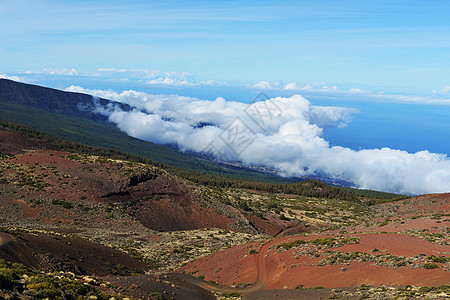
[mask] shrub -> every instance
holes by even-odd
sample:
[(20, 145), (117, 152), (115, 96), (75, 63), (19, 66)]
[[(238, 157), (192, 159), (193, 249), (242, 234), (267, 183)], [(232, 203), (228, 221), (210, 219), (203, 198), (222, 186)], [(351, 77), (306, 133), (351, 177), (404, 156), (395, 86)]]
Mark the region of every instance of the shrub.
[(13, 290), (14, 288), (17, 284), (18, 276), (15, 274), (6, 269), (0, 268), (0, 289)]
[(344, 238), (340, 240), (341, 243), (346, 244), (359, 244), (359, 238), (355, 237), (351, 237), (353, 238)]
[[(100, 300), (107, 300), (113, 297), (117, 299), (123, 299), (123, 297), (119, 297), (102, 292), (91, 286), (87, 285), (80, 281), (73, 278), (61, 278), (46, 274), (34, 272), (23, 265), (18, 263), (11, 263), (4, 260), (0, 259), (0, 289), (3, 289), (11, 291), (16, 290), (33, 299), (85, 299), (89, 296), (94, 296)], [(26, 284), (20, 282), (20, 278), (24, 275), (30, 276)]]
[(227, 298), (236, 297), (240, 297), (240, 293), (234, 292), (233, 293), (229, 293), (221, 295)]
[(247, 205), (249, 204), (245, 201), (241, 200), (239, 202), (238, 200), (236, 207), (245, 211), (249, 211), (252, 209)]
[(450, 258), (443, 256), (441, 256), (437, 257), (433, 255), (427, 258), (431, 259), (433, 262), (442, 263), (446, 263), (450, 261)]
[(52, 203), (54, 205), (59, 205), (67, 209), (69, 209), (73, 208), (73, 205), (70, 203), (63, 200), (53, 200)]
[(388, 225), (389, 221), (389, 219), (387, 219), (385, 220), (379, 224), (379, 228), (380, 227), (387, 225)]
[(165, 299), (163, 294), (159, 292), (152, 292), (151, 295), (151, 297), (157, 300), (163, 300)]
[(283, 214), (281, 212), (280, 216), (280, 220), (289, 220), (289, 218), (288, 218)]
[(293, 241), (282, 243), (278, 245), (277, 244), (277, 249), (281, 248), (285, 248), (283, 249), (288, 250), (294, 247), (296, 247), (303, 244), (307, 243), (306, 241), (302, 240), (297, 240)]
[(438, 264), (433, 263), (425, 263), (423, 266), (423, 268), (428, 269), (435, 269), (440, 267), (437, 265)]
[(259, 218), (264, 219), (265, 219), (265, 218), (262, 212), (255, 212), (254, 215)]
[(336, 240), (334, 238), (330, 237), (327, 237), (325, 238), (313, 240), (309, 243), (311, 243), (315, 245), (325, 245), (329, 247), (333, 247), (336, 243)]
[(405, 261), (401, 261), (397, 263), (394, 265), (397, 267), (402, 267), (406, 266), (406, 262)]

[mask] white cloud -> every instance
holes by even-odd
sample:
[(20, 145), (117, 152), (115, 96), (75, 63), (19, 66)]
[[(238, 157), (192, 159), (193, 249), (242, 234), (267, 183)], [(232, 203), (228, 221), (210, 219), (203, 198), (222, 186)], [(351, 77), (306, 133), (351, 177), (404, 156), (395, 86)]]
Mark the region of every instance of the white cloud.
[(265, 81), (261, 81), (250, 86), (251, 88), (260, 89), (282, 89), (283, 85), (282, 82), (272, 82), (264, 80)]
[(349, 91), (349, 93), (360, 94), (372, 94), (372, 92), (368, 90), (358, 89), (360, 88), (351, 88), (347, 91)]
[(189, 85), (190, 83), (186, 80), (181, 80), (169, 77), (161, 77), (154, 79), (150, 80), (147, 82), (148, 84), (165, 85)]
[(440, 93), (447, 94), (445, 93), (450, 93), (450, 86), (446, 86), (440, 90)]
[(112, 72), (123, 73), (128, 71), (125, 69), (108, 68), (107, 68), (98, 68), (97, 71), (104, 72)]
[(114, 78), (119, 80), (125, 77), (129, 80), (133, 80), (150, 85), (186, 86), (213, 85), (226, 85), (226, 83), (222, 81), (209, 80), (199, 81), (195, 79), (192, 75), (186, 72), (165, 72), (157, 70), (139, 69), (127, 69), (105, 68), (98, 68), (97, 71), (99, 76), (106, 76)]
[(7, 79), (15, 81), (25, 81), (25, 79), (21, 77), (17, 76), (10, 76), (6, 74), (0, 74), (0, 79)]
[(261, 81), (251, 86), (254, 88), (263, 89), (267, 89), (272, 87), (270, 82), (268, 81)]
[(299, 91), (305, 91), (328, 92), (335, 92), (340, 90), (336, 85), (330, 87), (324, 82), (309, 83), (303, 86), (295, 81), (287, 83), (285, 86), (282, 81), (274, 82), (264, 80), (250, 86), (251, 88), (258, 89), (286, 90)]
[(28, 70), (24, 73), (29, 74), (39, 74), (58, 75), (79, 75), (78, 71), (77, 70), (73, 68), (69, 69), (65, 68), (59, 69), (61, 68), (44, 68), (39, 71), (34, 71)]
[[(321, 92), (333, 92), (333, 93), (342, 91), (335, 85), (331, 87), (327, 86), (325, 82), (316, 83), (310, 84), (312, 83), (307, 83), (306, 85), (302, 86), (299, 84), (295, 82), (291, 82), (291, 83), (287, 85), (286, 85), (285, 89), (294, 89), (302, 91)], [(288, 88), (288, 85), (289, 85), (290, 88)]]
[(245, 164), (271, 167), (279, 170), (287, 176), (324, 175), (330, 177), (354, 182), (358, 187), (393, 192), (418, 194), (425, 193), (450, 191), (450, 159), (445, 155), (422, 151), (415, 153), (386, 148), (355, 151), (344, 147), (331, 147), (323, 136), (323, 129), (327, 127), (341, 127), (346, 125), (356, 111), (348, 108), (314, 106), (299, 94), (288, 98), (279, 97), (247, 105), (239, 102), (227, 101), (220, 97), (213, 101), (209, 101), (175, 95), (152, 95), (131, 90), (118, 93), (112, 91), (92, 90), (72, 86), (67, 90), (87, 93), (129, 104), (136, 108), (130, 112), (125, 112), (118, 109), (101, 110), (104, 114), (122, 130), (135, 137), (163, 144), (174, 144), (181, 148), (201, 152), (213, 144), (216, 151), (233, 160), (238, 160)]
[(23, 72), (29, 76), (37, 75), (43, 77), (55, 79), (59, 76), (65, 76), (69, 75), (74, 76), (82, 76), (86, 78), (92, 78), (95, 80), (105, 80), (109, 82), (123, 82), (136, 83), (140, 85), (159, 86), (223, 86), (228, 85), (226, 82), (213, 80), (198, 80), (192, 75), (186, 72), (178, 72), (142, 69), (129, 69), (105, 67), (103, 68), (98, 68), (94, 71), (84, 71), (80, 72), (73, 68), (44, 68), (38, 71), (34, 70), (28, 70)]
[(299, 91), (305, 91), (328, 92), (336, 92), (341, 90), (335, 85), (330, 87), (324, 82), (309, 83), (303, 86), (295, 81), (290, 82), (285, 85), (281, 81), (273, 82), (264, 80), (250, 86), (251, 88), (258, 89), (286, 90)]
[(284, 85), (280, 82), (261, 81), (250, 86), (251, 88), (264, 89), (294, 91), (322, 94), (333, 97), (340, 96), (344, 96), (353, 99), (362, 100), (358, 97), (364, 96), (364, 101), (388, 102), (403, 103), (425, 104), (430, 105), (450, 105), (450, 99), (444, 97), (446, 94), (450, 93), (450, 86), (447, 86), (438, 91), (434, 90), (433, 92), (433, 96), (407, 95), (397, 94), (390, 94), (382, 92), (377, 92), (356, 88), (343, 89), (335, 85), (330, 86), (323, 82), (308, 83), (302, 86), (302, 85), (294, 81)]
[(289, 82), (291, 83), (286, 84), (283, 89), (288, 90), (300, 90), (301, 88), (298, 83), (294, 82)]
[(406, 95), (394, 95), (384, 94), (378, 93), (380, 94), (367, 94), (375, 100), (382, 102), (386, 102), (409, 103), (420, 104), (435, 105), (450, 105), (450, 99), (443, 98), (439, 97), (424, 96)]

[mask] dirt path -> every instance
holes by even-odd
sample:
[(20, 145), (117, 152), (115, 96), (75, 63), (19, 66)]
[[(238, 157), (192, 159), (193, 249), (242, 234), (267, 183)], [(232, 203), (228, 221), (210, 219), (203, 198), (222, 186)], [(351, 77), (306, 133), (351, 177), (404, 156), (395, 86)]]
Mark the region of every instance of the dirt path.
[(257, 253), (253, 254), (255, 262), (255, 265), (257, 273), (257, 279), (253, 285), (246, 287), (235, 287), (225, 286), (206, 281), (202, 279), (192, 276), (184, 274), (179, 273), (173, 274), (181, 280), (194, 284), (206, 290), (211, 291), (226, 293), (233, 293), (246, 294), (251, 293), (265, 289), (267, 282), (266, 257), (270, 247), (281, 243), (287, 240), (293, 239), (294, 237), (291, 236), (286, 238), (271, 240), (262, 245), (260, 249)]
[(273, 240), (268, 242), (263, 245), (258, 253), (254, 254), (255, 262), (257, 273), (257, 278), (256, 282), (252, 285), (247, 287), (235, 287), (225, 286), (206, 281), (202, 279), (188, 275), (179, 273), (175, 274), (179, 279), (196, 285), (206, 290), (211, 291), (226, 293), (234, 293), (245, 294), (255, 292), (261, 290), (265, 288), (267, 278), (267, 274), (265, 266), (265, 260), (267, 252), (269, 248), (275, 241)]
[(245, 287), (234, 287), (224, 286), (210, 282), (205, 281), (199, 278), (184, 274), (176, 273), (175, 276), (179, 279), (196, 285), (206, 290), (211, 291), (226, 293), (238, 293), (242, 294), (249, 293), (257, 291), (264, 289), (264, 284), (257, 282), (251, 286)]

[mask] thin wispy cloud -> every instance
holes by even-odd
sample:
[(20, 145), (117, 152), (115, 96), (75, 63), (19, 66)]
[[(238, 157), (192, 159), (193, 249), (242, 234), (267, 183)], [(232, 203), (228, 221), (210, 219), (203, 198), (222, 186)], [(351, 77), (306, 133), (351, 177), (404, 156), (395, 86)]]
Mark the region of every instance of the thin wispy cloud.
[(438, 90), (433, 90), (433, 94), (438, 95), (446, 95), (450, 94), (450, 86), (444, 86), (442, 89)]
[[(229, 84), (223, 81), (209, 80), (199, 80), (191, 74), (186, 72), (178, 72), (143, 69), (130, 69), (108, 68), (98, 68), (94, 71), (79, 71), (74, 68), (43, 68), (39, 70), (27, 70), (22, 74), (30, 76), (36, 75), (41, 77), (39, 78), (56, 79), (57, 81), (58, 76), (77, 76), (88, 79), (99, 79), (113, 82), (113, 81), (134, 83), (151, 86), (195, 87), (196, 86), (225, 86)], [(21, 77), (16, 76), (18, 82)]]
[(450, 105), (450, 99), (446, 97), (449, 92), (450, 94), (450, 87), (447, 86), (438, 91), (434, 90), (429, 96), (385, 93), (380, 91), (375, 92), (371, 90), (367, 90), (359, 88), (341, 88), (335, 85), (330, 86), (323, 82), (317, 83), (308, 83), (303, 85), (294, 81), (284, 84), (280, 81), (275, 82), (265, 81), (261, 81), (249, 86), (254, 89), (276, 91), (286, 90), (294, 92), (305, 92), (329, 94), (335, 97), (340, 96), (345, 96), (349, 100), (353, 99), (358, 100), (383, 102), (404, 103), (434, 105)]
[(198, 80), (192, 75), (186, 72), (171, 72), (155, 70), (139, 69), (133, 69), (129, 70), (125, 69), (107, 68), (99, 68), (97, 76), (103, 76), (121, 79), (135, 79), (136, 82), (143, 83), (149, 85), (183, 86), (193, 86), (210, 85), (219, 86), (226, 85), (226, 83), (222, 81), (208, 80)]
[(71, 69), (65, 68), (43, 68), (43, 69), (36, 71), (28, 70), (24, 73), (27, 74), (36, 74), (55, 75), (79, 75), (79, 72), (74, 68), (69, 68)]

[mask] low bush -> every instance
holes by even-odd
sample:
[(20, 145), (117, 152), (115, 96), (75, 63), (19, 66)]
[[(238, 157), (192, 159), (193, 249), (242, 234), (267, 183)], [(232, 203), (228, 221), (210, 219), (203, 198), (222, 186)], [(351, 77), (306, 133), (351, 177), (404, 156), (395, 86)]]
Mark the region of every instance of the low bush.
[(437, 265), (438, 264), (433, 263), (425, 263), (423, 266), (423, 268), (428, 269), (435, 269), (440, 267)]

